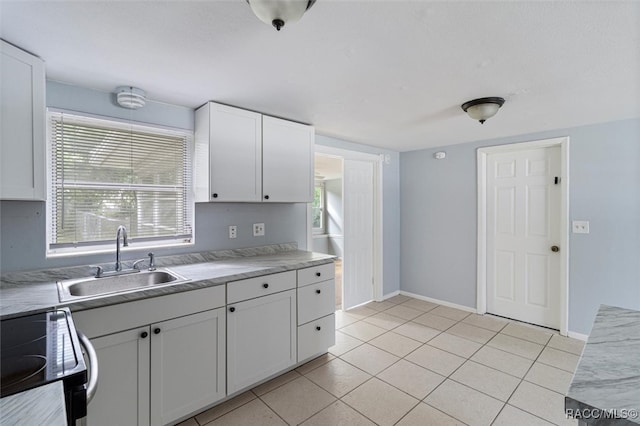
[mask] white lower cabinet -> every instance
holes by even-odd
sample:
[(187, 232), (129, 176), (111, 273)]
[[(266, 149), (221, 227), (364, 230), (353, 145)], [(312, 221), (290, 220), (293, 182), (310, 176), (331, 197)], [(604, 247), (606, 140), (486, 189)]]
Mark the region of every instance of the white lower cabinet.
[(92, 426), (106, 425), (119, 426), (149, 425), (150, 414), (149, 397), (149, 391), (150, 351), (149, 338), (141, 339), (141, 333), (149, 333), (149, 327), (130, 330), (102, 337), (91, 339), (97, 355), (99, 364), (99, 380), (96, 394), (88, 406), (87, 425)]
[(283, 272), (235, 281), (222, 285), (81, 311), (73, 312), (75, 326), (90, 338), (96, 350), (99, 364), (99, 379), (96, 395), (88, 406), (87, 425), (92, 426), (157, 426), (171, 424), (206, 408), (232, 395), (327, 351), (335, 343), (335, 298), (334, 267), (332, 263), (304, 269)]
[(289, 290), (277, 293), (227, 305), (227, 383), (228, 393), (231, 394), (248, 387), (295, 364), (297, 360), (296, 329), (296, 290)]
[(225, 310), (221, 308), (171, 320), (151, 326), (151, 367), (150, 371), (151, 395), (150, 399), (151, 411), (151, 425), (165, 425), (225, 397), (226, 393), (225, 384)]
[(165, 425), (194, 412), (225, 397), (225, 313), (223, 307), (101, 337), (91, 339), (97, 353), (99, 366), (99, 380), (96, 395), (88, 405), (87, 425), (131, 426), (136, 425)]

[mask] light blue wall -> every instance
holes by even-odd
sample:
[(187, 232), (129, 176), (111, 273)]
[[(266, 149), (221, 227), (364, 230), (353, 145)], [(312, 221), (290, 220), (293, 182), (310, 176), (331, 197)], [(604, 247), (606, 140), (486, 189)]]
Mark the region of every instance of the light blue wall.
[(376, 155), (383, 154), (389, 156), (389, 162), (383, 164), (383, 181), (382, 185), (383, 199), (383, 291), (385, 295), (400, 290), (400, 160), (399, 152), (349, 142), (328, 136), (316, 135), (316, 144), (330, 147), (367, 153)]
[[(195, 245), (179, 249), (171, 248), (153, 250), (158, 255), (164, 255), (198, 251), (246, 247), (289, 242), (297, 242), (300, 248), (306, 249), (306, 204), (214, 203), (197, 203), (195, 210)], [(42, 202), (27, 202), (1, 201), (0, 206), (0, 272), (5, 272), (107, 262), (113, 261), (113, 254), (46, 259), (46, 204)], [(99, 115), (186, 129), (194, 129), (194, 111), (188, 108), (149, 101), (141, 110), (132, 111), (115, 106), (113, 94), (47, 81), (47, 106)], [(145, 257), (147, 250), (136, 250), (133, 243), (123, 254), (124, 260)], [(266, 235), (262, 237), (252, 237), (252, 223), (265, 222)], [(228, 239), (227, 225), (238, 225), (238, 238), (233, 240)]]
[[(569, 330), (587, 335), (600, 303), (640, 309), (640, 120), (636, 119), (476, 142), (439, 148), (401, 153), (401, 167), (401, 289), (410, 292), (471, 307), (476, 307), (476, 242), (477, 238), (476, 215), (476, 149), (482, 147), (566, 136), (570, 136), (570, 220), (590, 220), (590, 235), (570, 234)], [(433, 153), (442, 150), (447, 152), (446, 160), (434, 160)]]

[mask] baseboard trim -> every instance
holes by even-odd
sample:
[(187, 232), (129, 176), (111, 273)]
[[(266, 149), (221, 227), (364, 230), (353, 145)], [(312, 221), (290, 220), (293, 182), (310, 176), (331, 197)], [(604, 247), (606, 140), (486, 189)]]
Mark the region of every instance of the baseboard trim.
[(477, 313), (476, 309), (466, 306), (457, 304), (450, 302), (428, 297), (408, 292), (404, 291), (399, 291), (399, 294), (418, 299), (430, 302), (457, 309), (462, 310), (468, 312)]
[(584, 341), (586, 342), (588, 339), (588, 335), (580, 333), (569, 331), (568, 332), (568, 337)]
[(396, 290), (396, 291), (383, 295), (382, 301), (383, 301), (390, 298), (394, 297), (400, 294), (401, 293), (400, 290)]

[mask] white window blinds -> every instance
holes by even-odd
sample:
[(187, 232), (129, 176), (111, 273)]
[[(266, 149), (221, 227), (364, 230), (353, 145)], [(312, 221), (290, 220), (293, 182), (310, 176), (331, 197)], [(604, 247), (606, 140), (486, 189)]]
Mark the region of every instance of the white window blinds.
[(49, 238), (50, 250), (72, 247), (96, 246), (113, 243), (118, 225), (125, 225), (132, 242), (149, 241), (146, 245), (190, 242), (192, 238), (193, 220), (193, 203), (191, 183), (191, 135), (187, 132), (162, 129), (50, 111), (49, 116), (50, 157)]

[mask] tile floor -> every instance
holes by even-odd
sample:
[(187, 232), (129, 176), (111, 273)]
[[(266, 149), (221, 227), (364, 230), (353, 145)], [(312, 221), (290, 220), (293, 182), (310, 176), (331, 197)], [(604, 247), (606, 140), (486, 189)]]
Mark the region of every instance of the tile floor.
[(179, 426), (252, 425), (315, 425), (322, 426), (345, 425), (490, 425), (513, 426), (542, 425), (577, 425), (577, 421), (565, 419), (564, 398), (583, 347), (583, 342), (561, 336), (551, 331), (487, 315), (482, 316), (404, 296), (396, 296), (381, 303), (374, 302), (347, 312), (336, 312), (336, 343), (327, 354), (183, 422)]

